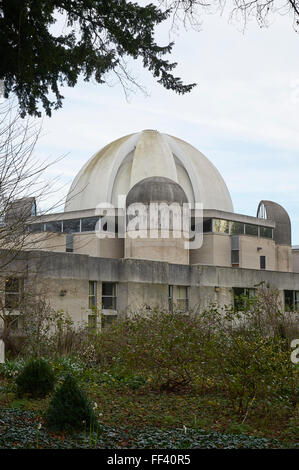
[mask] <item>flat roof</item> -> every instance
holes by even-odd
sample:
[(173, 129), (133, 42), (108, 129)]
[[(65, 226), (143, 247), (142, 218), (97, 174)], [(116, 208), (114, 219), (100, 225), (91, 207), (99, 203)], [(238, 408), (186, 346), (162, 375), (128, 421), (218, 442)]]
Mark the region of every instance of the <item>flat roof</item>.
[(244, 223), (257, 225), (266, 227), (275, 228), (277, 224), (273, 221), (268, 219), (264, 219), (246, 215), (221, 211), (213, 209), (204, 209), (203, 214), (204, 218), (215, 218), (227, 220), (231, 221)]
[[(235, 222), (239, 222), (243, 223), (252, 224), (265, 227), (274, 228), (276, 225), (274, 221), (268, 219), (264, 219), (251, 216), (216, 210), (212, 209), (203, 209), (203, 218), (212, 218), (223, 219)], [(84, 209), (86, 210), (74, 211), (69, 211), (57, 213), (50, 213), (39, 216), (35, 216), (30, 219), (30, 223), (38, 223), (54, 221), (58, 221), (72, 219), (76, 219), (88, 217), (95, 217), (100, 215), (96, 213), (96, 209)], [(115, 208), (115, 215), (117, 216), (119, 212), (121, 216), (124, 210)], [(190, 215), (194, 215), (194, 210), (192, 210)], [(111, 214), (107, 213), (107, 217)]]

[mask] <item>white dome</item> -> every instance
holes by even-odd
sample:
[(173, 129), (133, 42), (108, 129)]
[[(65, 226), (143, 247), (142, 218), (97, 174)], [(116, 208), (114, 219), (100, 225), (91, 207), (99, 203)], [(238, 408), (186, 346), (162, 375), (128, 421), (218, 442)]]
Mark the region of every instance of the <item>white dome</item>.
[(169, 178), (182, 186), (193, 208), (195, 202), (203, 203), (203, 209), (212, 209), (233, 212), (233, 206), (229, 191), (221, 175), (211, 162), (200, 152), (191, 145), (184, 141), (175, 137), (160, 133), (154, 130), (144, 130), (144, 131), (123, 137), (109, 144), (94, 155), (83, 167), (73, 181), (66, 200), (65, 211), (74, 211), (86, 209), (94, 209), (99, 203), (108, 203), (118, 207), (118, 195), (126, 196), (130, 189), (138, 182), (145, 178), (158, 176)]

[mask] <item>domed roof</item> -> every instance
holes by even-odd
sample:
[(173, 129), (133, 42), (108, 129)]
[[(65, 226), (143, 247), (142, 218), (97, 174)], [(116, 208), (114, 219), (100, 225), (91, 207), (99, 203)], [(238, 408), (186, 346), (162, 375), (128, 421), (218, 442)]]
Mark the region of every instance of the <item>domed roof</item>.
[(292, 245), (292, 238), (291, 221), (289, 215), (285, 209), (279, 204), (275, 202), (267, 200), (262, 200), (258, 206), (257, 215), (258, 218), (263, 218), (271, 220), (275, 222), (276, 226), (274, 230), (274, 239), (277, 244), (286, 245)]
[(75, 178), (72, 184), (66, 200), (65, 211), (73, 211), (96, 208), (99, 203), (107, 203), (119, 207), (123, 205), (119, 200), (119, 196), (125, 197), (133, 186), (140, 181), (150, 177), (160, 177), (169, 178), (181, 186), (193, 207), (195, 203), (202, 203), (204, 209), (212, 209), (233, 212), (233, 207), (231, 198), (225, 182), (216, 168), (205, 156), (191, 145), (181, 139), (153, 130), (144, 130), (144, 131), (123, 137), (109, 144), (93, 156), (83, 167)]
[(180, 203), (178, 204), (188, 203), (188, 200), (184, 191), (179, 184), (168, 178), (162, 177), (148, 177), (135, 184), (130, 190), (126, 199), (126, 205), (129, 206), (134, 203), (140, 203), (147, 204), (153, 202)]

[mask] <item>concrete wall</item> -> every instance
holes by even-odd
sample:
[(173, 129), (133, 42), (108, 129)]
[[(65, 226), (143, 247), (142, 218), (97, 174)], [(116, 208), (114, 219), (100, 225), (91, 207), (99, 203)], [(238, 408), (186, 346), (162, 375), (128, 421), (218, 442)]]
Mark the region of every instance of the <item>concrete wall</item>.
[(293, 267), (293, 263), (292, 252), (291, 246), (283, 245), (276, 245), (276, 268), (274, 268), (278, 271), (287, 272), (292, 272), (294, 271)]
[(83, 322), (87, 322), (89, 310), (88, 309), (88, 300), (89, 286), (88, 281), (83, 282), (78, 279), (51, 279), (47, 278), (46, 282), (40, 283), (39, 288), (43, 288), (46, 283), (47, 289), (45, 292), (45, 296), (50, 302), (52, 308), (56, 311), (61, 311), (72, 318), (75, 323), (79, 324)]
[(145, 260), (100, 258), (71, 253), (50, 253), (42, 252), (27, 252), (22, 254), (22, 258), (14, 261), (10, 267), (10, 273), (18, 272), (38, 280), (39, 284), (45, 288), (45, 293), (55, 310), (62, 310), (73, 318), (75, 322), (87, 321), (89, 311), (88, 307), (89, 281), (97, 281), (98, 289), (98, 305), (101, 309), (101, 282), (114, 282), (118, 284), (117, 308), (120, 315), (124, 315), (126, 309), (137, 310), (146, 305), (151, 308), (158, 307), (162, 309), (168, 309), (168, 286), (189, 286), (190, 308), (194, 310), (202, 310), (206, 308), (212, 303), (217, 303), (222, 306), (230, 304), (232, 296), (231, 291), (233, 287), (253, 288), (263, 281), (280, 290), (283, 297), (283, 290), (299, 290), (299, 273), (282, 272), (212, 266), (172, 264)]
[(135, 283), (128, 282), (127, 287), (128, 291), (127, 303), (129, 312), (132, 311), (132, 312), (137, 311), (141, 308), (150, 308), (148, 309), (160, 308), (164, 310), (168, 310), (168, 284), (155, 284)]
[(294, 250), (292, 251), (293, 263), (293, 270), (295, 273), (299, 273), (299, 250)]
[(190, 264), (203, 264), (219, 266), (224, 266), (231, 267), (231, 238), (229, 235), (220, 233), (218, 234), (206, 233), (208, 234), (204, 234), (202, 248), (194, 250), (190, 250)]
[(57, 252), (66, 252), (66, 234), (62, 233), (55, 233), (43, 232), (41, 233), (33, 233), (28, 236), (25, 241), (24, 250), (41, 250)]
[[(291, 254), (291, 247), (276, 245), (274, 240), (263, 238), (244, 235), (239, 235), (239, 262), (240, 268), (249, 269), (260, 269), (260, 256), (266, 256), (266, 270), (272, 271), (293, 272)], [(204, 235), (203, 244), (201, 248), (196, 250), (190, 250), (190, 265), (199, 264), (215, 266), (231, 267), (231, 238), (229, 235), (220, 233), (216, 234), (209, 233)]]
[[(168, 238), (162, 238), (161, 235), (157, 238), (146, 238), (146, 235), (142, 238), (132, 238), (133, 232), (128, 233), (132, 236), (127, 236), (125, 240), (125, 250), (124, 257), (128, 258), (167, 262), (170, 263), (189, 264), (189, 251), (185, 247), (185, 240), (180, 233), (177, 235), (181, 236), (174, 239), (173, 234), (175, 232), (169, 231), (170, 237)], [(140, 232), (136, 232), (136, 235), (140, 234)]]
[(97, 237), (95, 232), (81, 232), (73, 235), (73, 247), (74, 253), (83, 254), (89, 255), (94, 257), (113, 258), (124, 258), (124, 239), (120, 238), (106, 238), (100, 239)]
[(260, 269), (260, 256), (266, 256), (266, 270), (273, 271), (276, 269), (275, 246), (275, 241), (268, 239), (255, 237), (251, 236), (242, 235), (239, 237), (240, 249), (240, 267), (247, 269)]

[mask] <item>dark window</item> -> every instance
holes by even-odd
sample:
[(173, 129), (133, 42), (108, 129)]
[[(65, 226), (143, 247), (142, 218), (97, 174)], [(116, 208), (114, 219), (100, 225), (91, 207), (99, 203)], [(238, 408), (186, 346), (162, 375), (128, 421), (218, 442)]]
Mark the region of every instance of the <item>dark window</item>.
[(117, 296), (117, 287), (115, 283), (103, 282), (102, 285), (102, 307), (103, 309), (107, 309), (116, 310)]
[(45, 231), (50, 232), (62, 232), (62, 222), (60, 221), (51, 221), (53, 222), (49, 222), (45, 223)]
[(207, 233), (208, 232), (212, 232), (212, 219), (208, 219), (203, 221), (203, 232)]
[(173, 310), (173, 286), (170, 285), (168, 288), (169, 296), (169, 311), (172, 312)]
[(239, 250), (240, 244), (240, 240), (238, 235), (232, 235), (231, 238), (231, 263), (233, 267), (239, 267), (240, 257)]
[(95, 281), (89, 281), (89, 309), (92, 309), (96, 308), (97, 304), (97, 282)]
[(5, 327), (10, 330), (13, 331), (19, 330), (22, 326), (22, 316), (20, 315), (15, 315), (9, 314), (11, 315), (6, 315), (4, 319), (5, 323)]
[(21, 298), (22, 286), (22, 280), (17, 278), (10, 278), (5, 280), (5, 308), (10, 309), (17, 309), (19, 306)]
[(73, 234), (71, 233), (67, 233), (66, 236), (66, 252), (70, 252), (69, 253), (73, 252)]
[(285, 303), (285, 310), (288, 311), (299, 311), (299, 291), (294, 291), (286, 290), (284, 291)]
[(234, 308), (239, 311), (246, 310), (250, 304), (250, 299), (254, 298), (255, 296), (255, 289), (251, 288), (233, 288), (233, 296)]
[(99, 217), (88, 217), (90, 218), (85, 218), (81, 219), (81, 230), (82, 232), (91, 231), (95, 231), (97, 222), (99, 221)]
[(40, 232), (44, 231), (44, 224), (38, 223), (34, 223), (36, 224), (30, 224), (29, 227), (29, 232), (37, 233)]
[(261, 269), (265, 270), (266, 268), (266, 256), (260, 256), (260, 269)]
[(232, 250), (231, 255), (231, 261), (232, 265), (240, 266), (239, 265), (239, 250)]
[(239, 235), (244, 234), (244, 225), (243, 223), (235, 222), (231, 222), (231, 228), (230, 226), (231, 231), (231, 235)]
[(272, 228), (264, 227), (260, 227), (260, 236), (264, 238), (268, 238), (272, 239), (273, 237), (273, 230)]
[(63, 232), (65, 233), (69, 233), (80, 232), (80, 219), (73, 219), (69, 220), (64, 220), (63, 223)]
[(258, 226), (253, 225), (249, 224), (246, 224), (245, 227), (245, 234), (247, 235), (258, 236)]

